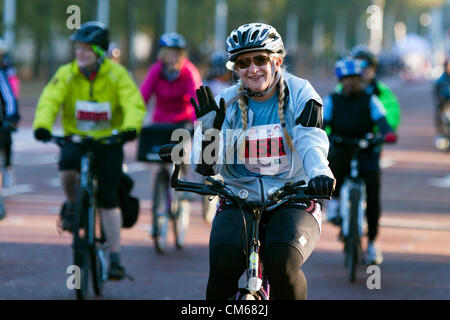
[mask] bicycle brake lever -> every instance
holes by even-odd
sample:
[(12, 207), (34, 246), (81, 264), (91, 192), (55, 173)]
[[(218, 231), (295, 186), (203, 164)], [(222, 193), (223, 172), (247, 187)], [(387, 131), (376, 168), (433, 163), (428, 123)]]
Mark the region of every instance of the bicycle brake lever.
[(172, 188), (176, 188), (178, 185), (178, 178), (180, 169), (180, 165), (179, 164), (175, 164), (175, 167), (171, 177), (171, 186)]
[(220, 181), (216, 180), (211, 177), (207, 176), (205, 180), (209, 182), (213, 185), (215, 186), (219, 186), (222, 187), (223, 185), (224, 184)]

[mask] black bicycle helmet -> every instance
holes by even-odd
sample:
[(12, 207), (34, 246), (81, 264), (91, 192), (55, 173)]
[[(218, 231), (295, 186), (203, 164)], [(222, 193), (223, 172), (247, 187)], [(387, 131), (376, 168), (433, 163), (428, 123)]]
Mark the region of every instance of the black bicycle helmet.
[(230, 60), (234, 61), (239, 54), (246, 52), (260, 50), (266, 50), (270, 52), (279, 54), (285, 56), (285, 50), (284, 45), (280, 35), (275, 28), (269, 25), (261, 23), (252, 23), (243, 25), (232, 31), (226, 41), (226, 49), (229, 55)]
[(91, 21), (83, 24), (81, 26), (74, 34), (70, 36), (70, 40), (84, 43), (96, 45), (105, 51), (109, 50), (108, 49), (109, 43), (109, 32), (103, 23), (95, 21)]
[(359, 45), (354, 47), (351, 51), (351, 56), (356, 59), (360, 59), (367, 60), (368, 64), (376, 67), (378, 65), (378, 61), (375, 55), (371, 52), (367, 46), (361, 45)]

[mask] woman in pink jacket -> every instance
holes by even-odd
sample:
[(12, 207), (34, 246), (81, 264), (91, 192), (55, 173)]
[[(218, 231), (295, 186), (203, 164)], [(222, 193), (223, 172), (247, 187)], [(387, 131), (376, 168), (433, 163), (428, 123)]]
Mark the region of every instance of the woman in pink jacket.
[[(202, 85), (201, 77), (199, 71), (187, 57), (186, 42), (182, 36), (176, 33), (167, 33), (162, 36), (159, 42), (160, 48), (158, 55), (158, 59), (149, 69), (147, 74), (140, 87), (140, 91), (147, 105), (152, 96), (156, 97), (151, 120), (151, 125), (144, 127), (141, 133), (144, 141), (148, 137), (154, 143), (162, 143), (170, 132), (176, 127), (181, 128), (192, 129), (196, 118), (194, 108), (190, 101), (191, 98), (196, 98), (196, 89)], [(180, 234), (185, 234), (187, 228), (189, 223), (190, 209), (190, 201), (194, 200), (192, 193), (184, 192), (180, 192), (179, 197), (180, 218), (183, 223), (183, 230)], [(189, 181), (193, 180), (192, 172), (190, 165), (186, 164), (182, 166), (184, 177)], [(190, 150), (191, 140), (184, 141), (186, 150)], [(156, 239), (158, 235), (154, 233), (154, 230), (150, 230), (150, 235)], [(185, 240), (181, 240), (177, 245), (182, 244)], [(170, 141), (166, 141), (163, 143), (170, 143)], [(156, 242), (155, 246), (160, 246)], [(189, 155), (190, 151), (185, 153)]]
[(158, 54), (158, 60), (150, 67), (146, 76), (140, 87), (142, 95), (146, 104), (154, 94), (156, 101), (152, 118), (152, 123), (172, 123), (172, 124), (184, 122), (192, 123), (196, 120), (194, 108), (190, 102), (191, 97), (196, 97), (196, 90), (202, 83), (200, 74), (197, 68), (187, 59), (186, 44), (185, 39), (180, 35), (176, 33), (167, 33), (162, 36), (159, 43), (161, 48)]

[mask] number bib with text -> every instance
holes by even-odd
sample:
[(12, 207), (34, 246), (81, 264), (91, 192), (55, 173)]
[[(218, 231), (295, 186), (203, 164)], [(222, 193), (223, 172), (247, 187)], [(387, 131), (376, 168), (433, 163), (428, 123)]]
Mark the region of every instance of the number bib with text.
[(283, 139), (281, 124), (271, 124), (267, 125), (254, 126), (247, 130), (245, 146), (245, 166), (248, 171), (263, 175), (276, 175), (290, 170), (290, 165)]
[(102, 103), (87, 101), (77, 101), (75, 109), (76, 114), (75, 115), (77, 123), (77, 129), (84, 131), (93, 131), (109, 129), (110, 128), (111, 114), (111, 106), (109, 102), (100, 102)]

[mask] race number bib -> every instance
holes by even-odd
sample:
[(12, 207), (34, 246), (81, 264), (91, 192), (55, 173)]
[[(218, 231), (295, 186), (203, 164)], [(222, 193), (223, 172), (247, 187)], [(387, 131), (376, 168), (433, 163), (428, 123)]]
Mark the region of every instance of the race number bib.
[(87, 101), (77, 101), (75, 108), (75, 114), (77, 125), (77, 129), (84, 131), (93, 131), (109, 129), (110, 128), (111, 114), (111, 106), (109, 102), (100, 102), (102, 103)]
[(290, 170), (290, 164), (287, 156), (283, 138), (281, 124), (271, 124), (269, 125), (254, 126), (247, 130), (245, 148), (245, 167), (251, 172), (263, 175), (276, 175)]

